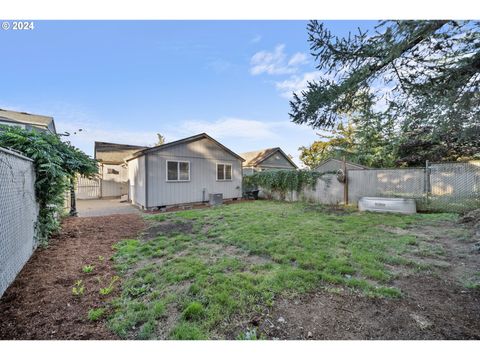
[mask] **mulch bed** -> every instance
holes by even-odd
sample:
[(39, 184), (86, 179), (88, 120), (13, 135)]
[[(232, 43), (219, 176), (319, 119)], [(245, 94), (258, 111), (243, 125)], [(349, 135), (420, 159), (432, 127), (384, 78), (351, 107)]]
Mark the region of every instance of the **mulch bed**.
[[(61, 233), (50, 241), (48, 247), (38, 249), (0, 300), (0, 339), (113, 339), (117, 338), (106, 328), (105, 320), (93, 321), (88, 320), (87, 314), (90, 309), (103, 306), (119, 292), (119, 282), (116, 283), (114, 291), (108, 295), (100, 295), (99, 289), (107, 287), (112, 278), (116, 275), (111, 258), (113, 252), (112, 245), (124, 238), (136, 238), (145, 227), (145, 223), (140, 216), (133, 214), (85, 218), (68, 218), (64, 221)], [(82, 296), (73, 296), (72, 288), (77, 280), (82, 280), (86, 290)], [(82, 272), (83, 266), (90, 264), (96, 266), (90, 274)]]

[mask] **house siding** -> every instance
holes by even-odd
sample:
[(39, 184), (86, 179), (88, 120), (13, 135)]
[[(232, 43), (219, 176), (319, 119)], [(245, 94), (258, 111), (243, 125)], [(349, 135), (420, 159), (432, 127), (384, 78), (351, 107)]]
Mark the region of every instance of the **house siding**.
[(145, 174), (145, 156), (141, 156), (139, 157), (128, 161), (129, 187), (129, 197), (130, 201), (134, 204), (142, 207), (146, 207), (145, 198), (146, 191)]
[(287, 169), (292, 169), (292, 170), (296, 169), (284, 156), (284, 155), (277, 151), (261, 162), (257, 167), (260, 168), (266, 168)]
[[(240, 198), (242, 194), (242, 175), (241, 160), (226, 151), (208, 139), (203, 139), (193, 142), (180, 144), (160, 150), (148, 153), (147, 167), (148, 171), (148, 208), (163, 206), (208, 201), (208, 194), (213, 193), (222, 193), (224, 198)], [(182, 182), (166, 182), (166, 164), (167, 160), (190, 161), (190, 181)], [(216, 181), (216, 163), (226, 163), (232, 165), (232, 181)]]

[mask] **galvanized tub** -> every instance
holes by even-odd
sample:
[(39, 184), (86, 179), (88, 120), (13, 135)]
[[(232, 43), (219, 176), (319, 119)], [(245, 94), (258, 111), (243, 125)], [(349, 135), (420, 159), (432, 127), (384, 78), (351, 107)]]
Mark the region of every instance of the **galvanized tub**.
[(360, 211), (387, 212), (408, 214), (412, 214), (416, 213), (416, 204), (414, 199), (402, 198), (393, 198), (371, 197), (361, 197), (358, 203), (358, 207)]

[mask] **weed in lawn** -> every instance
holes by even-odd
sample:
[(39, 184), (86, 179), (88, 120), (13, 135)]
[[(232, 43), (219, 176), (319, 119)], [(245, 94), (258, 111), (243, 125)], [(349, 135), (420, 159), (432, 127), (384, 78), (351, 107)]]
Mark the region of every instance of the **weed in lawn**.
[(184, 311), (182, 315), (182, 316), (185, 320), (192, 321), (197, 321), (202, 319), (205, 315), (205, 310), (202, 304), (196, 301), (194, 301), (189, 304)]
[(105, 308), (96, 308), (94, 309), (90, 309), (87, 316), (90, 321), (97, 321), (101, 319), (105, 314), (106, 310)]
[(85, 273), (90, 273), (94, 270), (94, 266), (92, 265), (85, 265), (84, 267), (83, 265), (82, 272)]
[(182, 322), (174, 328), (170, 335), (171, 338), (175, 340), (204, 340), (208, 338), (206, 334), (196, 325), (184, 322)]
[[(157, 336), (154, 324), (160, 319), (167, 305), (181, 311), (171, 331), (164, 333), (174, 339), (198, 339), (210, 337), (213, 331), (218, 335), (220, 328), (231, 326), (226, 320), (234, 316), (247, 316), (265, 306), (271, 306), (277, 297), (286, 294), (300, 294), (325, 285), (351, 288), (372, 297), (402, 297), (400, 290), (390, 285), (395, 275), (392, 270), (396, 265), (420, 271), (427, 267), (407, 256), (420, 250), (427, 256), (439, 256), (441, 249), (412, 234), (412, 227), (424, 223), (434, 224), (452, 218), (443, 214), (427, 214), (405, 215), (355, 212), (349, 209), (330, 211), (317, 207), (308, 208), (304, 204), (263, 201), (241, 203), (237, 205), (148, 216), (148, 220), (184, 224), (187, 220), (191, 225), (186, 233), (162, 233), (148, 241), (126, 240), (115, 245), (116, 252), (114, 260), (118, 269), (126, 275), (121, 295), (115, 302), (115, 310), (109, 325), (122, 338), (132, 333), (141, 338), (153, 338)], [(392, 232), (391, 228), (406, 230)]]
[(81, 296), (84, 294), (85, 288), (85, 287), (82, 280), (77, 280), (72, 288), (72, 294), (75, 296)]
[(247, 329), (246, 331), (239, 334), (236, 339), (239, 340), (261, 340), (265, 339), (260, 335), (257, 335), (257, 330), (255, 329), (250, 329), (252, 330)]
[(120, 279), (118, 276), (114, 276), (107, 287), (101, 288), (99, 291), (100, 295), (104, 295), (104, 296), (108, 295), (114, 290), (114, 286), (116, 282)]
[(102, 262), (106, 259), (105, 258), (104, 256), (98, 256), (98, 260)]

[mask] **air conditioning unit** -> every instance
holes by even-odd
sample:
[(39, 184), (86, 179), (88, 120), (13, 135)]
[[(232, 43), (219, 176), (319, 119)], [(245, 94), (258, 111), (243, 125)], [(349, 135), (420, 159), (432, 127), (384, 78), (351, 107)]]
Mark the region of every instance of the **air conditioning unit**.
[(221, 193), (210, 193), (209, 196), (209, 205), (219, 205), (223, 203), (223, 194)]

